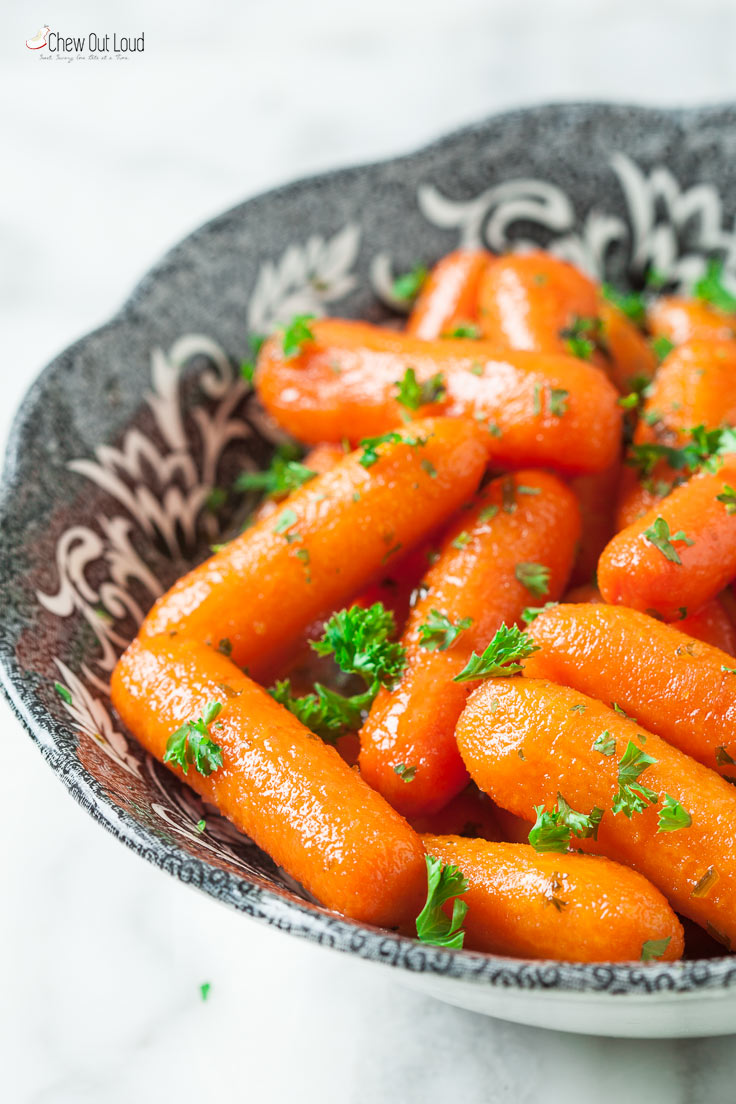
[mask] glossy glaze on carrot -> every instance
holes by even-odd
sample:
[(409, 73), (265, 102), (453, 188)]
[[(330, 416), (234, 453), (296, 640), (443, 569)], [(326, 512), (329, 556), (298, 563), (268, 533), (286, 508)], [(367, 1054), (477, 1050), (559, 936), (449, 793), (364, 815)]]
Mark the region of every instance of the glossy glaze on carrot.
[[(454, 729), (472, 683), (454, 681), (474, 652), (481, 653), (502, 623), (514, 624), (526, 606), (558, 598), (566, 585), (580, 531), (579, 511), (573, 493), (553, 475), (535, 471), (524, 471), (492, 481), (446, 531), (438, 559), (424, 577), (402, 638), (407, 656), (406, 668), (395, 690), (381, 689), (362, 728), (360, 766), (363, 777), (405, 815), (415, 817), (437, 811), (467, 784), (467, 775), (454, 741)], [(422, 642), (422, 625), (430, 623), (433, 609), (456, 626), (469, 617), (471, 622), (446, 650), (429, 649)], [(541, 564), (548, 574), (544, 594), (532, 592), (516, 575), (519, 563)], [(401, 767), (412, 769), (410, 781)]]
[(428, 853), (448, 864), (456, 865), (464, 874), (469, 886), (462, 898), (469, 908), (463, 923), (466, 934), (464, 947), (489, 953), (530, 958), (582, 962), (640, 960), (645, 942), (668, 940), (663, 959), (671, 961), (681, 957), (684, 944), (682, 926), (662, 894), (639, 873), (599, 856), (568, 854), (538, 854), (531, 846), (424, 834), (421, 839)]
[[(597, 851), (640, 872), (661, 890), (675, 910), (706, 927), (727, 946), (736, 940), (736, 790), (711, 770), (591, 697), (549, 681), (526, 678), (490, 678), (471, 696), (457, 726), (458, 747), (474, 780), (496, 803), (531, 822), (537, 805), (553, 808), (560, 793), (572, 808), (587, 815), (595, 806), (603, 810), (596, 839), (575, 839), (575, 846)], [(628, 817), (623, 812), (613, 815), (612, 807), (619, 785), (619, 763), (630, 741), (656, 761), (641, 774), (641, 782), (655, 793), (658, 803)], [(666, 793), (680, 803), (691, 819), (689, 826), (672, 831), (659, 832), (659, 815)], [(615, 745), (613, 753), (607, 756), (593, 746), (603, 732)]]
[(663, 296), (654, 300), (647, 312), (647, 325), (653, 335), (666, 338), (676, 345), (681, 344), (694, 338), (716, 339), (716, 340), (736, 338), (736, 320), (733, 315), (722, 313), (709, 304), (696, 299), (690, 299), (673, 296)]
[(485, 468), (487, 435), (474, 422), (457, 419), (434, 419), (413, 425), (402, 440), (379, 445), (375, 464), (362, 465), (363, 450), (350, 454), (330, 471), (306, 484), (282, 502), (279, 512), (259, 522), (178, 581), (155, 605), (141, 628), (142, 637), (173, 631), (217, 646), (226, 639), (234, 661), (261, 680), (270, 678), (274, 667), (290, 653), (304, 628), (317, 617), (333, 610), (387, 570), (392, 561), (431, 533), (473, 495)]
[(734, 668), (733, 656), (635, 610), (601, 604), (564, 604), (542, 612), (528, 629), (539, 649), (525, 661), (525, 675), (542, 678), (575, 688), (608, 704), (614, 701), (642, 725), (698, 761), (728, 777), (736, 777), (736, 674), (724, 668)]
[(201, 717), (207, 704), (218, 701), (223, 707), (209, 733), (222, 750), (223, 765), (205, 778), (191, 765), (185, 777), (178, 766), (170, 768), (251, 838), (325, 906), (360, 921), (388, 926), (408, 926), (420, 907), (427, 883), (420, 837), (340, 757), (228, 659), (204, 644), (167, 637), (134, 642), (119, 660), (111, 681), (112, 702), (124, 722), (154, 757), (162, 761), (169, 736), (188, 720)]
[(546, 465), (570, 473), (605, 470), (615, 459), (620, 449), (621, 414), (616, 391), (603, 372), (581, 359), (555, 354), (508, 351), (500, 354), (492, 344), (471, 339), (423, 340), (358, 322), (322, 319), (311, 324), (315, 340), (305, 344), (299, 355), (285, 359), (279, 336), (269, 339), (260, 351), (255, 383), (261, 401), (279, 424), (302, 440), (310, 442), (361, 438), (385, 433), (402, 424), (410, 412), (397, 401), (399, 384), (410, 367), (421, 384), (440, 376), (445, 393), (420, 409), (419, 414), (441, 413), (454, 417), (474, 417), (487, 429), (492, 460), (510, 466)]
[(736, 514), (718, 496), (728, 495), (728, 488), (736, 486), (736, 458), (728, 456), (716, 473), (698, 473), (650, 509), (644, 516), (616, 534), (603, 551), (598, 564), (598, 583), (605, 601), (651, 612), (670, 621), (698, 609), (715, 596), (736, 576)]
[(478, 312), (478, 297), (480, 281), (492, 259), (490, 254), (482, 250), (459, 250), (442, 257), (432, 269), (413, 306), (407, 322), (406, 333), (416, 337), (428, 340), (450, 335), (458, 327), (475, 323)]

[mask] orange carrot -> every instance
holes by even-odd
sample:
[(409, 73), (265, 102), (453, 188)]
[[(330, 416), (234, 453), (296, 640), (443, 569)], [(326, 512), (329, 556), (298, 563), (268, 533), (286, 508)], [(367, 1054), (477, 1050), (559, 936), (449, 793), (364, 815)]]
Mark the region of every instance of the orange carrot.
[(422, 840), (428, 854), (460, 869), (469, 885), (461, 897), (468, 909), (463, 922), (466, 948), (495, 954), (585, 962), (639, 960), (650, 944), (664, 942), (663, 960), (673, 961), (681, 956), (684, 945), (682, 926), (662, 894), (639, 873), (601, 857), (570, 854), (539, 854), (530, 846), (424, 834)]
[(169, 764), (173, 771), (216, 807), (324, 905), (361, 921), (382, 925), (407, 925), (417, 914), (425, 887), (425, 867), (420, 840), (411, 827), (359, 778), (338, 755), (222, 655), (200, 643), (163, 637), (145, 644), (135, 641), (121, 657), (111, 679), (112, 702), (126, 725), (156, 759), (163, 760), (171, 734), (191, 720), (203, 717), (209, 703), (221, 703), (221, 710), (209, 727), (209, 737), (219, 747), (223, 765), (204, 776), (191, 762), (185, 775), (179, 765)]
[[(699, 339), (688, 341), (677, 347), (666, 357), (649, 389), (647, 400), (634, 436), (636, 446), (652, 443), (680, 447), (689, 440), (692, 428), (702, 425), (709, 429), (736, 422), (736, 341)], [(670, 492), (673, 487), (684, 481), (688, 473), (675, 470), (663, 459), (644, 477), (639, 477), (631, 466), (624, 466), (619, 493), (618, 514), (618, 528), (622, 528), (634, 521)]]
[(264, 681), (282, 661), (304, 628), (318, 616), (336, 607), (386, 570), (386, 566), (403, 549), (419, 543), (473, 494), (485, 467), (487, 434), (471, 422), (459, 419), (436, 419), (416, 424), (386, 443), (350, 454), (331, 471), (305, 484), (281, 504), (281, 512), (256, 524), (179, 580), (154, 606), (140, 631), (145, 638), (172, 631), (211, 643), (216, 649), (224, 639), (234, 661)]
[(609, 376), (621, 392), (628, 394), (636, 384), (653, 379), (657, 370), (657, 357), (642, 332), (621, 310), (605, 299), (600, 299), (598, 310), (602, 328), (601, 333), (609, 354), (609, 363), (607, 368)]
[[(331, 470), (346, 456), (346, 450), (341, 444), (322, 442), (309, 450), (301, 462), (306, 469), (319, 475)], [(254, 510), (251, 521), (259, 521), (275, 513), (279, 508), (279, 503), (285, 496), (278, 498), (269, 496), (265, 497)]]
[(477, 318), (479, 282), (492, 259), (490, 254), (482, 250), (459, 250), (446, 255), (434, 266), (413, 307), (407, 323), (406, 333), (427, 340), (449, 335), (458, 327), (475, 322)]
[(598, 569), (598, 583), (605, 601), (647, 611), (653, 611), (667, 620), (675, 620), (685, 610), (695, 611), (716, 595), (736, 574), (736, 514), (730, 501), (730, 491), (736, 484), (736, 457), (726, 457), (720, 471), (695, 475), (635, 522), (614, 536), (602, 553)]
[[(546, 681), (523, 677), (515, 679), (491, 678), (470, 697), (457, 726), (458, 745), (471, 775), (496, 803), (532, 822), (540, 805), (550, 813), (562, 797), (572, 809), (588, 817), (596, 809), (603, 812), (599, 824), (589, 824), (597, 839), (572, 837), (573, 845), (590, 848), (639, 871), (664, 893), (675, 910), (701, 924), (728, 946), (736, 937), (736, 793), (723, 779), (685, 754), (594, 699)], [(638, 793), (631, 786), (646, 787)]]
[(496, 818), (497, 810), (486, 794), (483, 793), (471, 782), (439, 811), (422, 817), (413, 818), (411, 824), (417, 832), (438, 835), (452, 835), (475, 839), (500, 840), (499, 826)]
[(690, 613), (683, 620), (673, 623), (679, 630), (724, 652), (731, 656), (736, 656), (736, 627), (721, 595), (706, 603), (700, 610)]
[(475, 417), (486, 424), (492, 460), (512, 466), (547, 465), (572, 473), (603, 470), (614, 462), (619, 450), (621, 418), (615, 389), (600, 370), (576, 357), (510, 351), (500, 355), (488, 342), (465, 339), (426, 341), (354, 321), (325, 320), (311, 323), (314, 339), (304, 345), (300, 354), (289, 359), (284, 356), (281, 337), (272, 337), (261, 349), (255, 383), (262, 402), (276, 420), (303, 441), (340, 440), (347, 435), (353, 441), (393, 429), (410, 411), (397, 401), (408, 370), (413, 371), (418, 385), (402, 396), (411, 408), (419, 402), (419, 412)]
[(599, 305), (597, 288), (591, 280), (571, 264), (545, 252), (536, 252), (498, 257), (488, 268), (481, 282), (479, 297), (480, 324), (485, 336), (498, 347), (549, 353), (568, 353), (569, 349), (567, 333), (583, 320), (597, 319)]
[(525, 660), (524, 673), (533, 678), (548, 678), (609, 703), (614, 702), (647, 728), (692, 757), (727, 776), (736, 777), (736, 680), (733, 656), (635, 610), (601, 604), (563, 605), (540, 612), (528, 631), (540, 649)]
[(647, 313), (647, 324), (653, 336), (664, 337), (676, 345), (683, 343), (692, 339), (731, 339), (736, 337), (736, 321), (733, 316), (720, 312), (708, 304), (696, 299), (688, 299), (672, 296), (658, 297), (652, 304)]
[[(573, 494), (557, 478), (544, 472), (524, 471), (492, 481), (478, 496), (470, 510), (461, 513), (445, 534), (438, 559), (425, 576), (402, 638), (407, 655), (407, 666), (395, 690), (381, 689), (361, 730), (360, 766), (363, 777), (405, 815), (415, 817), (437, 811), (467, 784), (467, 775), (455, 745), (454, 728), (472, 683), (454, 681), (474, 652), (482, 652), (500, 625), (516, 622), (525, 607), (556, 599), (562, 592), (570, 570), (580, 529), (579, 513)], [(447, 624), (449, 636), (443, 637), (441, 619)], [(434, 637), (429, 631), (432, 624), (439, 625)]]

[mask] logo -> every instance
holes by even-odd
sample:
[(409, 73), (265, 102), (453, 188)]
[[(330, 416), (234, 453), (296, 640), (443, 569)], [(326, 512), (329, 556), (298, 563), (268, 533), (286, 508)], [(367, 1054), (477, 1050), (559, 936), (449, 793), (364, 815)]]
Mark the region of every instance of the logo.
[(26, 40), (25, 43), (26, 47), (31, 50), (37, 50), (47, 45), (47, 37), (50, 32), (50, 28), (48, 25), (44, 25), (33, 37)]

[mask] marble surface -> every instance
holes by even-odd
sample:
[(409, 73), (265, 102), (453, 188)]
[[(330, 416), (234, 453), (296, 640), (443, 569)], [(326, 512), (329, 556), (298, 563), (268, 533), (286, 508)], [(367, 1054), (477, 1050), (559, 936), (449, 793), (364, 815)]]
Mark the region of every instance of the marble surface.
[[(106, 319), (159, 254), (199, 222), (258, 190), (304, 173), (399, 152), (497, 108), (546, 99), (614, 98), (662, 103), (706, 102), (736, 97), (733, 51), (736, 11), (730, 0), (618, 0), (395, 2), (303, 4), (295, 0), (212, 0), (194, 13), (161, 3), (60, 1), (46, 9), (4, 5), (0, 17), (0, 137), (5, 155), (0, 181), (0, 304), (4, 349), (0, 378), (0, 436), (5, 436), (14, 407), (36, 372), (59, 348)], [(731, 1039), (676, 1042), (598, 1040), (516, 1027), (463, 1012), (402, 989), (388, 972), (373, 971), (252, 924), (152, 869), (109, 837), (68, 797), (4, 706), (0, 705), (4, 770), (0, 774), (0, 801), (5, 829), (0, 854), (0, 1094), (10, 1104), (121, 1104), (125, 1102), (231, 1100), (435, 1104), (454, 1096), (465, 1104), (645, 1100), (651, 1104), (732, 1101), (736, 1060)], [(125, 62), (42, 63), (22, 46), (44, 18), (63, 33), (145, 33), (146, 52)], [(23, 847), (14, 841), (13, 825), (23, 821)]]

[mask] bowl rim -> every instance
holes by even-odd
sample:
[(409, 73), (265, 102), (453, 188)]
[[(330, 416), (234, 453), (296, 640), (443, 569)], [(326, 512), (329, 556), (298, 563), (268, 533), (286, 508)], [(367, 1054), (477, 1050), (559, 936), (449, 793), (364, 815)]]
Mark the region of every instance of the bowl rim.
[[(57, 747), (54, 730), (62, 727), (15, 669), (14, 649), (0, 639), (0, 685), (11, 709), (72, 796), (108, 831), (149, 862), (259, 921), (330, 948), (413, 973), (425, 973), (485, 987), (563, 993), (572, 998), (595, 994), (653, 1000), (671, 994), (691, 997), (704, 990), (723, 995), (736, 985), (736, 956), (668, 962), (586, 963), (506, 957), (467, 950), (451, 950), (420, 943), (413, 938), (355, 922), (285, 892), (273, 890), (193, 856), (177, 844), (163, 844), (116, 804), (72, 752)], [(145, 297), (150, 286), (174, 271), (184, 254), (234, 217), (257, 214), (261, 205), (328, 183), (341, 182), (374, 169), (405, 165), (483, 131), (492, 123), (511, 123), (528, 115), (582, 114), (588, 119), (627, 110), (650, 123), (656, 116), (677, 119), (714, 116), (736, 109), (736, 103), (724, 102), (693, 107), (657, 107), (624, 103), (575, 101), (529, 105), (491, 114), (478, 121), (453, 130), (408, 153), (313, 174), (258, 193), (207, 220), (175, 244), (143, 275), (112, 318), (72, 343), (49, 362), (30, 384), (15, 414), (8, 434), (0, 492), (0, 527), (6, 521), (24, 449), (25, 435), (48, 380), (64, 369), (89, 343), (133, 318), (138, 302)], [(9, 597), (1, 605), (3, 619), (11, 602)]]

